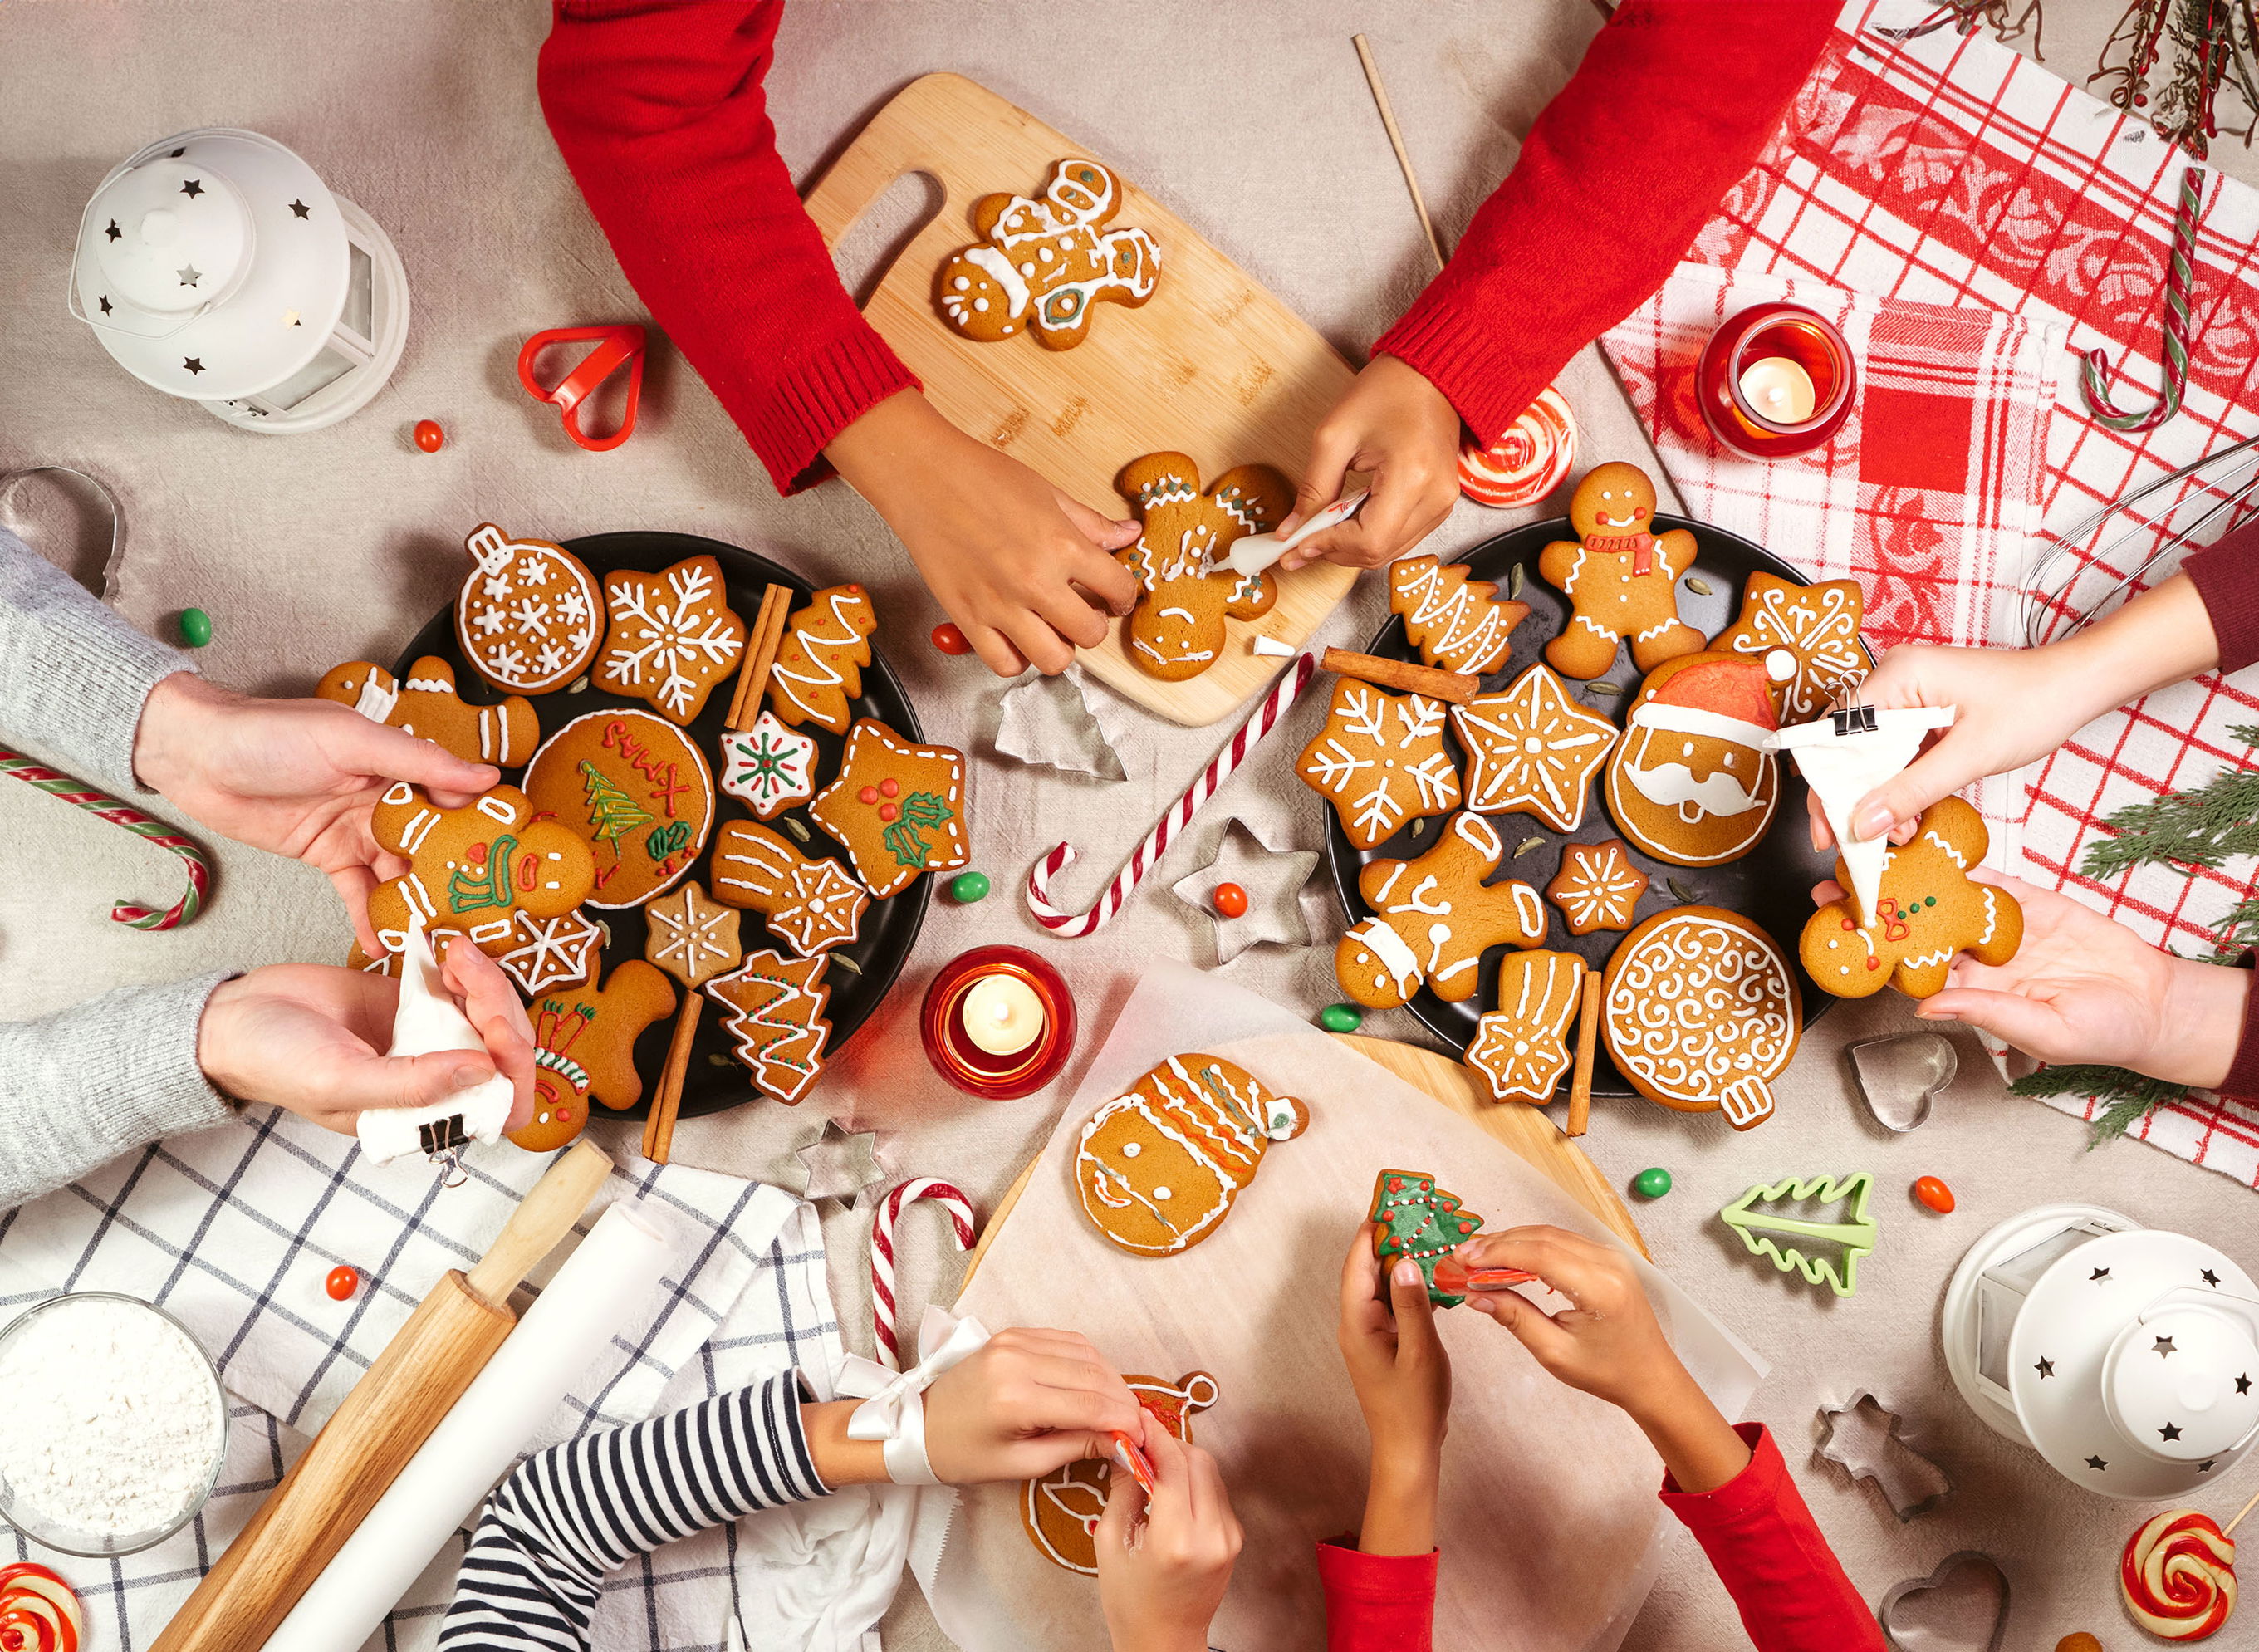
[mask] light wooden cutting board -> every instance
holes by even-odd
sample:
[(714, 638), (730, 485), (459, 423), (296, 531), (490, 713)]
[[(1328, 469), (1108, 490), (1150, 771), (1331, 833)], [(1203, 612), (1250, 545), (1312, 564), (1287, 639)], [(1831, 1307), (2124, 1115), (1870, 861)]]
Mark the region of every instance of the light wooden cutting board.
[[(972, 81), (943, 72), (913, 82), (880, 110), (812, 189), (806, 209), (830, 246), (905, 173), (930, 174), (946, 195), (939, 212), (903, 248), (865, 306), (866, 316), (923, 382), (929, 399), (956, 424), (1027, 464), (1072, 495), (1112, 516), (1130, 514), (1112, 484), (1123, 464), (1147, 452), (1175, 449), (1193, 458), (1207, 480), (1239, 463), (1267, 462), (1298, 481), (1314, 429), (1352, 381), (1355, 371), (1309, 326), (1127, 176), (1114, 227), (1143, 226), (1161, 244), (1162, 272), (1153, 298), (1137, 309), (1101, 303), (1081, 345), (1057, 352), (1024, 336), (978, 344), (951, 331), (932, 303), (935, 273), (953, 251), (973, 243), (971, 208), (985, 194), (1037, 195), (1055, 160), (1078, 155), (1112, 163)], [(1134, 664), (1117, 621), (1105, 644), (1080, 653), (1086, 670), (1163, 716), (1191, 727), (1223, 718), (1269, 683), (1282, 662), (1251, 653), (1248, 639), (1258, 633), (1300, 645), (1354, 582), (1353, 571), (1322, 563), (1281, 577), (1279, 602), (1260, 621), (1231, 623), (1220, 659), (1205, 673), (1180, 683), (1160, 682)]]

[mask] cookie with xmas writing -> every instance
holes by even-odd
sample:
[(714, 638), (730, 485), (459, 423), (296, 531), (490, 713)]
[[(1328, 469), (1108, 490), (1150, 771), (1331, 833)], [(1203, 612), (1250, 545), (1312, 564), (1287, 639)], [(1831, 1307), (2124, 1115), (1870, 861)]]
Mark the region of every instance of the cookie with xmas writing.
[(1771, 1086), (1793, 1057), (1802, 1026), (1799, 994), (1789, 963), (1763, 929), (1739, 915), (1713, 907), (1682, 906), (1650, 917), (1629, 933), (1611, 956), (1603, 978), (1600, 1027), (1612, 1057), (1623, 1077), (1643, 1096), (1671, 1109), (1690, 1112), (1722, 1111), (1735, 1130), (1747, 1129), (1771, 1116), (1775, 1105)]
[(1095, 160), (1076, 157), (1055, 161), (1038, 198), (993, 192), (974, 202), (971, 219), (980, 242), (954, 252), (937, 270), (934, 303), (946, 324), (964, 338), (994, 343), (1023, 332), (1052, 351), (1072, 348), (1085, 338), (1098, 302), (1140, 308), (1155, 292), (1162, 263), (1159, 244), (1142, 227), (1108, 228), (1122, 205), (1122, 189), (1115, 174)]
[(686, 726), (698, 716), (713, 688), (735, 673), (744, 652), (748, 629), (729, 604), (720, 563), (709, 554), (688, 558), (654, 575), (619, 569), (605, 576), (604, 593), (609, 630), (592, 680), (595, 687), (623, 697), (644, 699), (673, 723)]
[(800, 957), (812, 957), (859, 938), (860, 921), (871, 897), (835, 859), (805, 857), (773, 828), (734, 820), (723, 824), (708, 874), (716, 900), (763, 915), (770, 930)]
[(438, 657), (424, 656), (414, 661), (404, 681), (373, 661), (351, 661), (331, 669), (316, 687), (315, 696), (346, 704), (370, 719), (430, 741), (466, 761), (510, 768), (525, 764), (539, 738), (538, 723), (530, 701), (513, 694), (494, 706), (472, 706), (460, 699), (453, 666)]
[(813, 737), (787, 728), (770, 710), (763, 709), (748, 730), (727, 731), (721, 737), (722, 790), (739, 799), (760, 821), (771, 821), (795, 802), (811, 798), (814, 793), (818, 747)]
[(1464, 1208), (1458, 1197), (1438, 1187), (1432, 1174), (1404, 1170), (1384, 1170), (1378, 1174), (1366, 1219), (1375, 1225), (1374, 1247), (1385, 1278), (1398, 1256), (1410, 1257), (1420, 1268), (1434, 1306), (1449, 1308), (1464, 1303), (1464, 1296), (1437, 1292), (1434, 1282), (1436, 1263), (1480, 1230), (1482, 1217)]
[(878, 623), (869, 595), (859, 583), (817, 589), (804, 607), (791, 612), (766, 687), (769, 705), (781, 722), (795, 727), (810, 722), (835, 734), (846, 732), (852, 714), (850, 701), (861, 694), (860, 671), (873, 662), (869, 639)]
[(1580, 936), (1602, 929), (1628, 930), (1633, 924), (1637, 902), (1650, 884), (1649, 877), (1633, 865), (1621, 840), (1611, 839), (1598, 844), (1566, 844), (1556, 877), (1544, 889), (1545, 895), (1563, 912), (1570, 934)]
[(1504, 693), (1481, 695), (1450, 710), (1451, 723), (1469, 756), (1467, 807), (1482, 814), (1521, 813), (1536, 817), (1559, 832), (1574, 831), (1581, 822), (1590, 784), (1616, 742), (1617, 731), (1611, 720), (1576, 704), (1554, 671), (1542, 662), (1534, 664)]
[(1656, 497), (1652, 483), (1638, 466), (1613, 461), (1596, 467), (1580, 481), (1571, 499), (1570, 517), (1578, 540), (1550, 542), (1541, 552), (1537, 572), (1570, 598), (1572, 612), (1565, 630), (1545, 645), (1545, 660), (1568, 678), (1597, 679), (1614, 664), (1619, 644), (1628, 641), (1635, 666), (1647, 673), (1666, 660), (1705, 647), (1704, 636), (1678, 617), (1677, 583), (1692, 567), (1698, 550), (1693, 534), (1684, 529), (1652, 533)]
[(638, 709), (588, 713), (567, 723), (541, 745), (524, 775), (524, 789), (537, 812), (570, 824), (592, 846), (595, 865), (594, 907), (614, 909), (639, 906), (670, 887), (688, 872), (707, 844), (716, 818), (716, 804), (712, 773), (695, 740), (668, 720)]
[(823, 977), (827, 961), (823, 957), (789, 960), (773, 950), (750, 953), (736, 970), (708, 980), (703, 990), (727, 1011), (724, 1026), (732, 1039), (734, 1057), (747, 1069), (756, 1086), (787, 1105), (796, 1105), (821, 1075), (830, 1023), (823, 1017), (830, 990)]
[(1477, 1036), (1465, 1050), (1464, 1064), (1484, 1079), (1494, 1100), (1544, 1106), (1573, 1063), (1567, 1039), (1578, 1011), (1587, 966), (1581, 956), (1568, 952), (1538, 950), (1508, 954), (1500, 961), (1495, 1009), (1479, 1018)]
[(396, 782), (381, 794), (372, 813), (371, 830), (379, 846), (409, 860), (410, 871), (378, 886), (369, 895), (367, 910), (372, 925), (389, 951), (404, 947), (410, 914), (419, 916), (428, 931), (459, 930), (490, 957), (500, 957), (515, 947), (517, 916), (558, 917), (580, 906), (594, 888), (595, 862), (588, 846), (571, 827), (538, 816), (525, 793), (515, 787), (499, 786), (460, 808), (443, 808), (410, 783)]
[(1138, 541), (1115, 555), (1140, 583), (1140, 598), (1124, 626), (1130, 659), (1148, 674), (1165, 681), (1186, 680), (1209, 669), (1225, 646), (1227, 617), (1244, 621), (1267, 613), (1276, 601), (1277, 582), (1271, 573), (1241, 574), (1228, 569), (1208, 572), (1238, 538), (1272, 530), (1292, 507), (1294, 491), (1283, 475), (1267, 465), (1244, 465), (1227, 471), (1203, 490), (1197, 465), (1183, 453), (1165, 452), (1145, 455), (1124, 466), (1115, 484), (1143, 525)]
[[(1889, 985), (1910, 998), (1925, 999), (1945, 988), (1956, 957), (1964, 951), (1983, 965), (1998, 965), (2012, 960), (2021, 945), (2023, 916), (2020, 902), (2009, 892), (1970, 878), (1989, 847), (1989, 831), (1976, 809), (1957, 796), (1947, 796), (1923, 812), (1911, 841), (1886, 851), (1872, 922), (1862, 922), (1856, 901), (1848, 894), (1823, 905), (1807, 920), (1799, 939), (1799, 959), (1815, 984), (1836, 997), (1864, 999)], [(1839, 858), (1835, 879), (1848, 887), (1850, 875)]]
[(1480, 955), (1491, 945), (1506, 944), (1526, 950), (1542, 945), (1548, 923), (1537, 891), (1519, 880), (1488, 886), (1485, 881), (1502, 863), (1506, 851), (1493, 826), (1480, 815), (1463, 811), (1451, 819), (1435, 846), (1413, 860), (1375, 859), (1360, 869), (1359, 894), (1374, 915), (1349, 928), (1336, 949), (1336, 978), (1348, 998), (1368, 1009), (1393, 1008), (1405, 1003), (1425, 984), (1446, 1002), (1463, 1001), (1476, 993)]
[(1774, 817), (1781, 790), (1778, 760), (1767, 741), (1778, 727), (1763, 661), (1747, 654), (1705, 652), (1670, 660), (1650, 673), (1632, 703), (1625, 730), (1607, 764), (1603, 788), (1609, 811), (1627, 840), (1648, 855), (1683, 866), (1711, 866), (1738, 859), (1757, 846)]
[(1297, 758), (1296, 774), (1333, 806), (1345, 835), (1358, 850), (1373, 850), (1409, 820), (1447, 813), (1460, 803), (1460, 779), (1444, 744), (1444, 706), (1439, 701), (1421, 694), (1393, 695), (1356, 679), (1343, 678), (1336, 683), (1326, 724)]
[(618, 964), (601, 987), (589, 983), (559, 986), (536, 995), (529, 1007), (535, 1037), (536, 1104), (533, 1119), (510, 1138), (520, 1146), (538, 1152), (567, 1143), (585, 1127), (588, 1102), (592, 1100), (616, 1111), (631, 1107), (642, 1099), (643, 1088), (633, 1055), (637, 1040), (647, 1028), (672, 1015), (677, 1004), (675, 990), (661, 972), (639, 958)]
[(1711, 645), (1714, 650), (1749, 654), (1763, 661), (1779, 723), (1785, 727), (1815, 719), (1867, 674), (1871, 664), (1859, 636), (1863, 595), (1856, 580), (1844, 579), (1801, 585), (1756, 570), (1746, 580), (1739, 616)]
[(1431, 554), (1399, 559), (1389, 566), (1390, 609), (1403, 618), (1407, 640), (1418, 649), (1423, 662), (1436, 668), (1480, 676), (1502, 667), (1511, 652), (1511, 632), (1531, 610), (1526, 602), (1496, 600), (1494, 582), (1471, 580), (1464, 565), (1444, 564)]
[[(1087, 1576), (1096, 1575), (1095, 1531), (1109, 1495), (1115, 1464), (1085, 1457), (1068, 1463), (1041, 1478), (1023, 1483), (1023, 1524), (1037, 1549), (1057, 1566)], [(1129, 1373), (1122, 1378), (1138, 1404), (1175, 1438), (1192, 1441), (1192, 1413), (1213, 1406), (1221, 1391), (1212, 1374), (1194, 1371), (1172, 1382), (1158, 1377)]]
[(465, 657), (481, 680), (506, 693), (537, 694), (564, 687), (590, 666), (604, 640), (605, 614), (602, 591), (588, 567), (559, 545), (544, 540), (512, 538), (494, 524), (481, 523), (465, 541), (474, 565), (459, 592), (455, 607), (456, 635)]
[(837, 780), (809, 805), (809, 815), (846, 848), (856, 875), (876, 900), (894, 895), (923, 872), (956, 870), (970, 861), (964, 758), (953, 748), (910, 743), (879, 720), (863, 717), (851, 729)]
[(1112, 1244), (1132, 1254), (1158, 1256), (1180, 1253), (1210, 1235), (1255, 1178), (1268, 1146), (1299, 1136), (1310, 1121), (1308, 1106), (1295, 1098), (1274, 1094), (1242, 1067), (1208, 1054), (1191, 1053), (1172, 1057), (1094, 1112), (1080, 1130), (1073, 1171), (1084, 1208), (1093, 1224)]

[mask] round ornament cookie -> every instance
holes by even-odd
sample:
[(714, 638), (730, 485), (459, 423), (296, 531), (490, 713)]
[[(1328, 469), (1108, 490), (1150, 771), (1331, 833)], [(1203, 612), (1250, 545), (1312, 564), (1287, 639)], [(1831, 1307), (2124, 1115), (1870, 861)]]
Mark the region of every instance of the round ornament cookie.
[(696, 744), (675, 724), (650, 712), (624, 709), (588, 714), (566, 724), (544, 743), (525, 772), (524, 790), (536, 810), (572, 826), (593, 848), (596, 871), (591, 906), (612, 909), (637, 907), (669, 888), (689, 870), (708, 842), (716, 814), (712, 773)]
[(1208, 1054), (1173, 1056), (1093, 1114), (1080, 1132), (1074, 1170), (1083, 1207), (1093, 1225), (1115, 1247), (1137, 1255), (1160, 1256), (1179, 1253), (1208, 1237), (1229, 1214), (1238, 1194), (1253, 1181), (1268, 1145), (1301, 1135), (1310, 1119), (1307, 1105), (1293, 1098), (1274, 1095), (1243, 1068)]
[(465, 541), (474, 565), (456, 599), (456, 634), (463, 652), (479, 675), (497, 689), (529, 695), (564, 687), (589, 667), (605, 638), (603, 595), (593, 574), (578, 559), (552, 541), (510, 538), (493, 523), (481, 523)]
[(1800, 1001), (1791, 965), (1761, 929), (1739, 915), (1712, 907), (1685, 906), (1650, 917), (1629, 933), (1609, 959), (1603, 979), (1600, 1025), (1613, 1060), (1635, 1091), (1663, 1106), (1686, 1112), (1722, 1111), (1735, 1129), (1747, 1129), (1770, 1117), (1775, 1107), (1770, 1084), (1790, 1065), (1801, 1033)]
[(1607, 760), (1603, 789), (1609, 811), (1628, 842), (1651, 856), (1682, 866), (1712, 866), (1738, 859), (1757, 846), (1775, 815), (1781, 789), (1778, 759), (1768, 742), (1778, 728), (1765, 665), (1755, 656), (1702, 652), (1667, 661), (1649, 674), (1629, 711), (1624, 733)]
[[(1096, 1574), (1095, 1532), (1110, 1490), (1113, 1465), (1096, 1459), (1079, 1459), (1038, 1479), (1023, 1482), (1022, 1509), (1024, 1529), (1038, 1551), (1058, 1566), (1091, 1577)], [(1172, 1383), (1158, 1377), (1133, 1374), (1122, 1378), (1138, 1403), (1177, 1439), (1192, 1440), (1192, 1413), (1212, 1406), (1220, 1394), (1216, 1380), (1207, 1371), (1192, 1371)]]
[(1553, 491), (1574, 466), (1578, 431), (1570, 407), (1557, 389), (1549, 387), (1520, 415), (1498, 441), (1484, 448), (1471, 435), (1463, 441), (1457, 461), (1461, 492), (1477, 503), (1494, 509), (1510, 509), (1537, 502)]

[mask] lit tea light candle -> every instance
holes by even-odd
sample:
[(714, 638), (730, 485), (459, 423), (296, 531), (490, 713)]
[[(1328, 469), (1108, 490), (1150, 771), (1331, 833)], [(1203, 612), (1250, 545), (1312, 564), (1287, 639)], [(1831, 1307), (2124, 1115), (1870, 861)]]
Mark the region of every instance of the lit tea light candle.
[(966, 1039), (985, 1053), (999, 1056), (1015, 1055), (1039, 1039), (1048, 1022), (1040, 997), (1023, 978), (998, 972), (980, 977), (966, 991), (959, 1010)]
[(967, 951), (944, 965), (927, 991), (921, 1010), (921, 1042), (937, 1072), (952, 1085), (977, 1096), (1008, 1099), (1026, 1095), (1049, 1083), (1062, 1070), (1073, 1047), (1077, 1022), (1074, 1000), (1059, 972), (1038, 956), (1022, 948), (993, 944)]
[(1769, 423), (1785, 425), (1803, 424), (1813, 417), (1818, 399), (1810, 374), (1795, 360), (1785, 356), (1767, 356), (1750, 363), (1743, 369), (1738, 382), (1742, 399), (1752, 410)]

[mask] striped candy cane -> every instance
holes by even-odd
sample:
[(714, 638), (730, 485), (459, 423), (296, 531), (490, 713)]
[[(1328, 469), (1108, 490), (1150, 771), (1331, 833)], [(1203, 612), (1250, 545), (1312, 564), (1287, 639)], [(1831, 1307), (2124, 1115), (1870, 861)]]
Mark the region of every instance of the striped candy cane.
[(188, 886), (180, 900), (164, 912), (122, 899), (113, 904), (111, 920), (144, 930), (167, 930), (191, 920), (198, 914), (210, 886), (210, 868), (207, 852), (198, 843), (127, 804), (21, 753), (0, 749), (0, 771), (68, 801), (177, 855), (184, 865)]
[(2159, 400), (2149, 409), (2130, 413), (2122, 411), (2110, 400), (2106, 387), (2109, 361), (2101, 348), (2085, 352), (2081, 368), (2081, 394), (2095, 422), (2110, 430), (2130, 432), (2148, 431), (2173, 417), (2181, 406), (2187, 376), (2191, 290), (2194, 285), (2193, 256), (2202, 208), (2205, 167), (2191, 164), (2185, 167), (2176, 215), (2165, 293), (2165, 314), (2163, 345), (2164, 380)]
[(895, 1319), (894, 1228), (903, 1206), (923, 1200), (934, 1200), (950, 1215), (959, 1250), (970, 1250), (976, 1238), (973, 1210), (966, 1196), (951, 1184), (930, 1178), (912, 1178), (896, 1186), (885, 1197), (875, 1214), (872, 1241), (872, 1275), (875, 1343), (880, 1362), (891, 1370), (901, 1371)]
[(1118, 912), (1145, 874), (1163, 857), (1172, 837), (1283, 717), (1316, 673), (1316, 656), (1307, 652), (1298, 656), (1252, 714), (1244, 722), (1187, 790), (1168, 808), (1094, 904), (1078, 914), (1054, 906), (1049, 895), (1052, 879), (1079, 858), (1074, 846), (1062, 841), (1030, 870), (1025, 887), (1025, 904), (1037, 921), (1063, 939), (1094, 934)]

